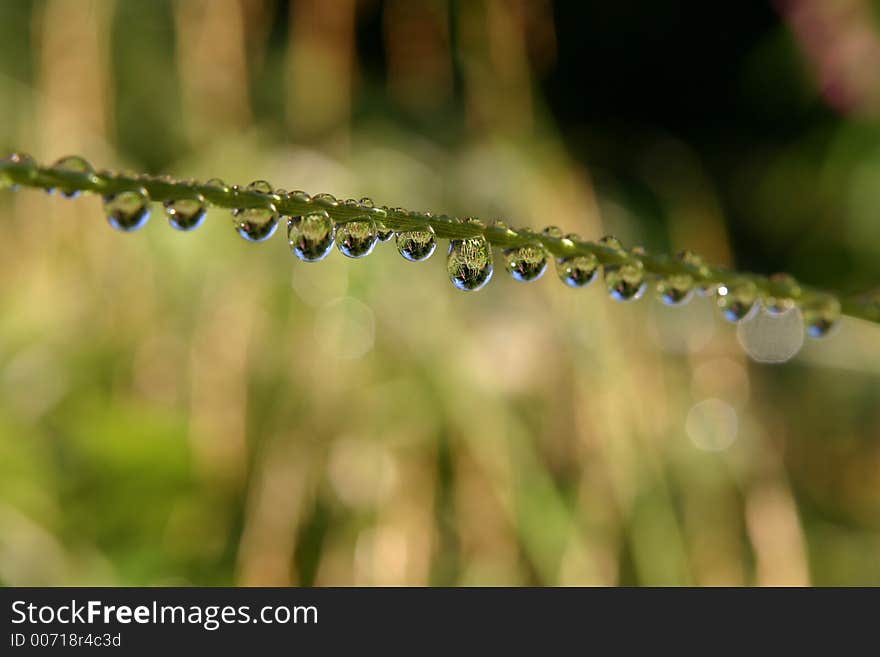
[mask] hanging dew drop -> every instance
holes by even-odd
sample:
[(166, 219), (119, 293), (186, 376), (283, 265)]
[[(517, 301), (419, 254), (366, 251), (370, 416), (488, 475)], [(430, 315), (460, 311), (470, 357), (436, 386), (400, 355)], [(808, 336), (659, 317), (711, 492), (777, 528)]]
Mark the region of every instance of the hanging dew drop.
[(727, 285), (719, 285), (717, 291), (718, 299), (717, 303), (725, 319), (731, 322), (738, 322), (753, 316), (759, 309), (757, 288), (752, 281), (736, 281)]
[(389, 241), (393, 238), (395, 233), (392, 229), (388, 228), (383, 224), (381, 222), (377, 222), (377, 240), (382, 243), (385, 243)]
[(778, 317), (787, 313), (794, 308), (796, 304), (795, 299), (801, 295), (801, 287), (791, 275), (783, 273), (772, 274), (769, 279), (770, 287), (770, 292), (764, 299), (764, 306), (767, 313), (775, 317)]
[(447, 258), (447, 267), (450, 279), (457, 288), (466, 291), (477, 291), (486, 285), (492, 277), (493, 269), (491, 247), (483, 235), (471, 238), (451, 240), (449, 246)]
[[(94, 170), (90, 163), (80, 156), (67, 156), (56, 161), (52, 168), (60, 171), (79, 174), (94, 174)], [(72, 199), (79, 197), (82, 191), (72, 188), (65, 188), (59, 184), (60, 193), (63, 197)]]
[(672, 306), (685, 305), (691, 300), (694, 290), (693, 278), (688, 274), (674, 274), (658, 280), (657, 289), (658, 293), (664, 304)]
[(421, 262), (427, 260), (435, 251), (437, 245), (434, 230), (431, 226), (427, 226), (427, 230), (399, 232), (396, 236), (396, 243), (399, 253), (407, 260), (413, 262)]
[(605, 265), (604, 271), (606, 286), (611, 297), (618, 301), (628, 301), (641, 299), (648, 286), (645, 277), (644, 266), (640, 260), (617, 265)]
[(321, 210), (300, 216), (291, 217), (288, 221), (288, 239), (291, 250), (299, 259), (308, 262), (315, 262), (324, 259), (332, 249), (335, 235), (335, 226), (333, 220), (326, 211)]
[(133, 232), (143, 227), (147, 222), (150, 216), (149, 197), (145, 188), (137, 191), (125, 191), (104, 197), (104, 208), (110, 225), (118, 230), (125, 232)]
[[(600, 263), (596, 255), (591, 253), (556, 258), (555, 263), (556, 271), (561, 281), (571, 288), (583, 288), (589, 285), (595, 280)], [(558, 227), (551, 226), (544, 229), (543, 234), (562, 240), (569, 245), (579, 242), (581, 238), (575, 234), (564, 235)]]
[(184, 232), (193, 230), (202, 225), (206, 216), (206, 206), (203, 198), (200, 196), (196, 199), (187, 199), (169, 200), (164, 203), (165, 213), (172, 228)]
[[(236, 230), (241, 237), (250, 242), (262, 242), (267, 240), (275, 233), (278, 223), (278, 216), (274, 204), (269, 203), (270, 206), (241, 208), (233, 210), (234, 223)], [(249, 192), (257, 192), (261, 194), (272, 194), (271, 184), (264, 180), (258, 180), (249, 184), (245, 190)], [(237, 194), (240, 190), (234, 185), (232, 189)]]
[(368, 217), (364, 217), (338, 225), (336, 232), (336, 246), (342, 254), (351, 258), (361, 258), (371, 254), (378, 240), (378, 233), (375, 221)]
[(801, 310), (807, 334), (813, 338), (823, 338), (832, 333), (839, 324), (841, 316), (841, 305), (837, 298), (830, 295), (821, 294), (810, 299), (801, 304)]
[(583, 288), (589, 285), (595, 280), (599, 266), (598, 258), (593, 254), (587, 254), (556, 259), (556, 270), (559, 277), (567, 286), (574, 288)]
[(530, 282), (538, 279), (545, 273), (547, 266), (547, 254), (543, 246), (539, 242), (520, 247), (504, 250), (503, 255), (506, 269), (514, 279), (523, 282)]

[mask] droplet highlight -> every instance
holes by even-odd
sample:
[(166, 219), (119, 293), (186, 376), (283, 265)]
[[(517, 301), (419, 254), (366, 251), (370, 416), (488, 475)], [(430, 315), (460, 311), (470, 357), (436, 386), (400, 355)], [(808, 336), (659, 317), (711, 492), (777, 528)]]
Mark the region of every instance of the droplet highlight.
[(291, 250), (299, 259), (308, 262), (314, 262), (322, 260), (328, 255), (332, 248), (335, 236), (335, 225), (332, 219), (326, 211), (321, 210), (300, 216), (291, 217), (288, 221), (288, 239)]
[(485, 237), (481, 235), (471, 238), (454, 240), (450, 241), (447, 257), (447, 267), (450, 279), (457, 288), (466, 291), (475, 291), (484, 287), (489, 281), (493, 274), (493, 268), (491, 247)]
[(125, 191), (104, 197), (104, 208), (110, 225), (116, 229), (125, 232), (133, 232), (143, 227), (150, 217), (149, 196), (145, 188), (137, 191)]

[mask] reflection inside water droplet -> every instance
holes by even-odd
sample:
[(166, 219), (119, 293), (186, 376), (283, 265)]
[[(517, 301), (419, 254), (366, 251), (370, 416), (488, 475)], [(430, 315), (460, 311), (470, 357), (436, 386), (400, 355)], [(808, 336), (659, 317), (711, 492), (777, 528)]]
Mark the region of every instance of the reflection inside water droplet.
[(544, 274), (547, 266), (547, 254), (543, 246), (539, 242), (525, 246), (504, 250), (503, 254), (506, 269), (516, 281), (527, 282), (537, 280)]
[(618, 301), (640, 300), (647, 288), (644, 267), (640, 261), (633, 261), (618, 265), (606, 265), (604, 269), (606, 286), (611, 297)]
[(413, 231), (406, 231), (397, 233), (396, 240), (397, 249), (402, 256), (406, 259), (413, 262), (419, 262), (427, 260), (434, 252), (436, 248), (436, 242), (434, 229), (430, 226), (427, 226), (427, 230)]
[(181, 199), (164, 202), (165, 212), (170, 225), (177, 230), (182, 231), (191, 231), (201, 226), (206, 216), (206, 208), (204, 200), (200, 197), (197, 199)]
[(477, 291), (486, 285), (492, 277), (493, 271), (492, 254), (490, 245), (482, 235), (476, 237), (450, 241), (447, 259), (447, 267), (450, 279), (457, 288), (466, 291)]
[(335, 235), (335, 224), (326, 211), (321, 210), (300, 216), (291, 217), (288, 221), (288, 239), (291, 250), (298, 258), (306, 262), (315, 262), (324, 259), (332, 249)]
[(150, 216), (149, 197), (145, 189), (137, 191), (125, 191), (104, 197), (104, 208), (110, 225), (123, 232), (133, 232), (143, 227), (147, 222)]
[[(58, 160), (53, 166), (53, 168), (63, 171), (82, 174), (93, 174), (94, 170), (90, 163), (80, 156), (73, 155), (64, 157)], [(81, 194), (81, 190), (71, 188), (67, 189), (59, 185), (60, 194), (66, 198), (76, 198)]]
[(340, 224), (337, 228), (336, 235), (336, 243), (339, 250), (344, 255), (351, 258), (361, 258), (371, 254), (378, 240), (376, 223), (372, 218), (364, 217), (364, 218)]

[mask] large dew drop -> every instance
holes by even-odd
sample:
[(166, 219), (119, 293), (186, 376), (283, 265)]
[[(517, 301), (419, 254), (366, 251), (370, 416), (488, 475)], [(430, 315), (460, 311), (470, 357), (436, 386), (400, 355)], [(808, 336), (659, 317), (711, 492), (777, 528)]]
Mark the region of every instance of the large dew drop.
[(547, 254), (543, 246), (539, 242), (505, 250), (503, 253), (506, 269), (515, 280), (526, 282), (537, 280), (544, 274), (547, 266)]
[(689, 302), (693, 295), (694, 289), (694, 285), (692, 276), (688, 274), (674, 274), (665, 277), (658, 281), (657, 290), (664, 304), (674, 306), (683, 305)]
[(206, 216), (206, 207), (204, 199), (200, 196), (195, 199), (187, 199), (169, 200), (164, 203), (165, 213), (172, 228), (181, 231), (190, 231), (195, 229), (202, 225)]
[(335, 226), (333, 220), (326, 211), (321, 210), (300, 216), (291, 217), (288, 221), (288, 239), (291, 251), (300, 259), (307, 262), (315, 262), (324, 259), (332, 249), (335, 235)]
[(757, 303), (758, 293), (755, 284), (750, 281), (736, 281), (727, 285), (720, 285), (717, 290), (718, 300), (718, 305), (725, 319), (731, 322), (739, 322), (754, 315), (760, 307)]
[[(278, 223), (277, 212), (274, 205), (270, 203), (269, 207), (259, 207), (239, 208), (233, 211), (235, 228), (241, 237), (251, 242), (261, 242), (267, 240), (275, 233)], [(247, 186), (246, 191), (257, 192), (264, 194), (272, 194), (271, 184), (264, 180), (257, 180)]]
[(352, 258), (361, 258), (371, 254), (378, 240), (377, 227), (375, 221), (368, 217), (358, 219), (341, 224), (337, 227), (336, 236), (336, 243), (339, 250), (343, 255)]
[(606, 286), (611, 297), (619, 301), (627, 301), (640, 299), (647, 288), (645, 277), (644, 265), (639, 260), (615, 265), (606, 265), (604, 269)]
[[(94, 174), (94, 168), (82, 157), (73, 155), (64, 157), (58, 160), (52, 168), (65, 172), (84, 174)], [(60, 194), (66, 198), (77, 198), (81, 193), (81, 191), (73, 188), (66, 188), (59, 184)]]
[(839, 323), (841, 315), (841, 305), (837, 298), (825, 294), (815, 296), (801, 304), (801, 310), (806, 330), (809, 336), (813, 338), (820, 338), (825, 337), (831, 333)]
[(405, 231), (396, 234), (396, 245), (399, 252), (405, 259), (414, 262), (421, 262), (427, 260), (434, 252), (436, 248), (436, 242), (434, 229), (429, 225), (426, 230), (416, 231)]
[(104, 197), (104, 208), (110, 225), (118, 230), (125, 232), (133, 232), (143, 227), (150, 217), (149, 196), (145, 189), (135, 191), (124, 191)]
[(481, 235), (471, 238), (454, 240), (450, 241), (447, 259), (447, 267), (450, 279), (457, 288), (466, 291), (473, 291), (478, 290), (485, 286), (492, 277), (493, 269), (491, 247), (485, 238)]

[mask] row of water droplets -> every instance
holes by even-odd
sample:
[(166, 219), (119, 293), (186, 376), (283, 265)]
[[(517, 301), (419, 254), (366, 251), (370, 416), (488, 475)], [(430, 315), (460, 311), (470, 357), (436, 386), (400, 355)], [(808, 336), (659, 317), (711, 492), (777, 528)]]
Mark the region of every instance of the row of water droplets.
[[(339, 201), (329, 193), (311, 196), (304, 192), (275, 189), (266, 181), (258, 180), (243, 190), (313, 205), (315, 209), (297, 216), (281, 216), (273, 202), (263, 207), (245, 207), (232, 210), (234, 227), (240, 236), (251, 242), (264, 242), (274, 235), (280, 222), (286, 220), (289, 248), (300, 259), (309, 263), (323, 260), (335, 245), (344, 256), (357, 259), (369, 255), (378, 243), (395, 239), (398, 251), (407, 261), (420, 262), (432, 257), (437, 245), (434, 229), (428, 224), (421, 230), (393, 231), (372, 215), (374, 203), (369, 199)], [(755, 281), (740, 275), (727, 284), (703, 284), (710, 270), (698, 255), (682, 251), (675, 258), (697, 274), (675, 273), (657, 277), (655, 285), (659, 298), (669, 306), (685, 305), (696, 293), (705, 296), (715, 295), (723, 317), (733, 323), (752, 318), (762, 306), (770, 316), (781, 316), (799, 307), (808, 335), (818, 338), (827, 335), (839, 321), (841, 310), (839, 301), (831, 295), (812, 295), (801, 300), (801, 286), (788, 274), (777, 274), (769, 278), (774, 295), (762, 295)], [(619, 301), (637, 300), (646, 293), (651, 275), (639, 257), (646, 254), (639, 246), (627, 252), (617, 238), (605, 236), (597, 243), (621, 256), (619, 264), (601, 264), (593, 252), (553, 258), (536, 234), (534, 241), (502, 251), (505, 269), (516, 281), (529, 282), (542, 278), (552, 258), (558, 277), (571, 288), (584, 288), (593, 283), (602, 267), (609, 296)], [(460, 239), (451, 239), (447, 254), (447, 267), (451, 282), (460, 290), (471, 291), (482, 289), (494, 275), (492, 246), (483, 234)], [(150, 198), (146, 188), (104, 195), (104, 205), (109, 224), (120, 231), (131, 232), (144, 227), (150, 216)], [(208, 203), (199, 193), (190, 197), (167, 201), (162, 205), (170, 225), (179, 231), (192, 231), (205, 220)], [(57, 171), (93, 175), (95, 170), (80, 156), (67, 156), (56, 162), (52, 168)], [(365, 214), (337, 224), (327, 210), (341, 206), (363, 210)], [(577, 235), (565, 234), (553, 225), (543, 230), (543, 235), (571, 245), (581, 241)], [(223, 192), (240, 191), (215, 178), (203, 184)], [(523, 237), (498, 220), (490, 225), (512, 237)], [(79, 190), (58, 188), (67, 199), (79, 196)], [(18, 154), (9, 157), (16, 162), (33, 162), (31, 157)], [(481, 221), (468, 219), (472, 223), (485, 228)]]

